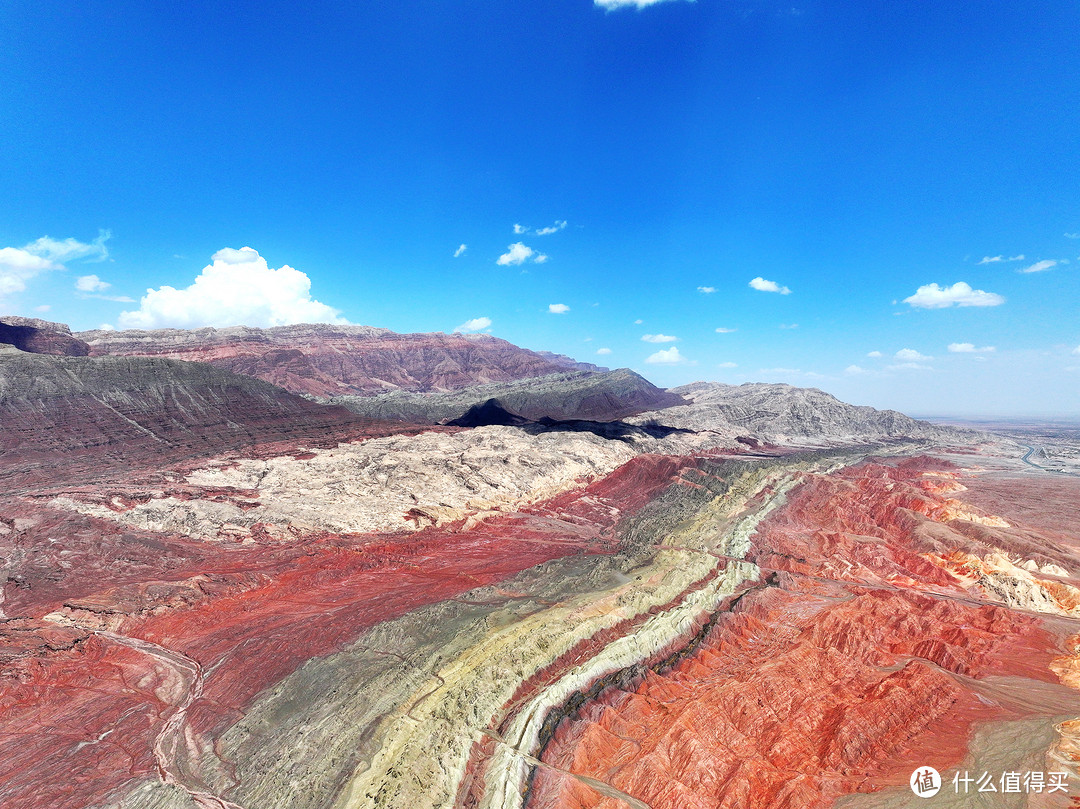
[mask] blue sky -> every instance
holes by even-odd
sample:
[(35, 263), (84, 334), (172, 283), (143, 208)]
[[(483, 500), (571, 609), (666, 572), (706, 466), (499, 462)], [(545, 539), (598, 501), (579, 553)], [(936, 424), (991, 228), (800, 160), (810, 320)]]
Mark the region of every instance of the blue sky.
[(590, 0), (403, 4), (325, 1), (306, 11), (290, 3), (162, 4), (44, 0), (0, 6), (0, 311), (61, 320), (79, 329), (110, 325), (192, 325), (336, 318), (403, 331), (450, 331), (467, 323), (519, 344), (640, 372), (663, 386), (695, 380), (780, 381), (823, 388), (849, 401), (925, 414), (1079, 413), (1080, 401), (1080, 79), (1076, 3), (760, 2), (753, 0), (678, 0), (612, 9)]

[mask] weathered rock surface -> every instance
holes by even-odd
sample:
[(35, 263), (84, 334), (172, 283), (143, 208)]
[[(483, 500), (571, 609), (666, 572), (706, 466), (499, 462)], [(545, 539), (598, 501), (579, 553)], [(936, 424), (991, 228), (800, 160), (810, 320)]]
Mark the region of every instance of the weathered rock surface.
[(345, 396), (329, 398), (327, 402), (341, 405), (359, 414), (373, 418), (428, 424), (444, 423), (461, 417), (472, 408), (492, 400), (511, 413), (531, 422), (543, 419), (566, 420), (614, 421), (643, 412), (685, 403), (682, 398), (657, 387), (627, 368), (608, 372), (574, 371), (530, 379), (475, 386), (452, 392), (423, 394), (409, 391), (396, 391), (369, 397)]
[(577, 364), (559, 355), (542, 355), (486, 334), (400, 334), (374, 327), (319, 324), (304, 324), (263, 329), (245, 327), (127, 331), (89, 331), (76, 335), (91, 345), (93, 355), (148, 356), (207, 362), (237, 373), (265, 380), (295, 393), (322, 396), (377, 393), (389, 390), (446, 391), (479, 384), (523, 379), (557, 373)]
[(745, 436), (767, 443), (781, 445), (825, 445), (909, 439), (921, 439), (947, 444), (968, 444), (987, 443), (993, 440), (991, 436), (973, 431), (940, 426), (916, 420), (897, 412), (847, 404), (820, 390), (780, 384), (750, 383), (736, 386), (717, 383), (698, 382), (670, 390), (691, 402), (687, 405), (643, 413), (627, 420), (640, 424), (651, 422), (713, 435), (730, 440)]
[(0, 344), (9, 344), (25, 352), (71, 356), (87, 356), (90, 352), (89, 346), (84, 342), (73, 337), (67, 325), (37, 319), (14, 316), (2, 316), (0, 320)]
[(287, 442), (326, 446), (356, 438), (401, 432), (404, 426), (367, 420), (341, 408), (318, 405), (268, 384), (207, 365), (157, 358), (129, 357), (58, 357), (27, 353), (0, 345), (0, 478), (7, 487), (93, 477), (112, 470), (157, 467), (189, 458), (208, 457), (257, 445)]

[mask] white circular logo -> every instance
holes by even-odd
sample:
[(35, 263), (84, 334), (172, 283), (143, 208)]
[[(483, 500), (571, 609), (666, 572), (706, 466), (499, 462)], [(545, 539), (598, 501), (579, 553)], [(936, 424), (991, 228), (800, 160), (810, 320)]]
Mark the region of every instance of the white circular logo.
[(925, 766), (921, 766), (912, 773), (909, 783), (911, 788), (915, 795), (924, 798), (928, 798), (932, 797), (938, 793), (942, 785), (940, 776), (937, 770), (931, 767)]

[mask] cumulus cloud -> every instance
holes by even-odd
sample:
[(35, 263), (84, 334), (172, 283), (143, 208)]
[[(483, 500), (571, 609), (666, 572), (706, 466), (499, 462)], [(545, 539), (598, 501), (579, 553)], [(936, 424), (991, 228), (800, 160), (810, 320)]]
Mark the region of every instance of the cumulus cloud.
[(720, 334), (729, 333), (737, 332), (737, 328), (717, 327), (715, 330), (716, 333), (722, 333)]
[(787, 286), (782, 286), (773, 281), (765, 279), (759, 276), (754, 278), (749, 282), (749, 286), (758, 291), (778, 293), (784, 295), (790, 294), (791, 290)]
[(275, 270), (251, 247), (238, 249), (225, 248), (212, 255), (212, 263), (204, 268), (191, 285), (181, 290), (168, 286), (148, 290), (141, 300), (139, 310), (122, 312), (117, 321), (122, 328), (147, 329), (166, 327), (192, 328), (206, 326), (222, 327), (238, 325), (268, 327), (307, 322), (347, 323), (339, 311), (310, 297), (311, 281), (306, 274), (287, 265)]
[(463, 243), (454, 251), (453, 256), (455, 258), (462, 256), (467, 250), (467, 245)]
[(95, 274), (90, 275), (81, 276), (76, 279), (75, 285), (77, 290), (84, 292), (102, 292), (112, 285), (103, 281)]
[(865, 369), (864, 369), (857, 365), (852, 364), (845, 368), (844, 373), (848, 375), (857, 375), (866, 373)]
[(964, 282), (957, 282), (953, 285), (943, 287), (935, 283), (920, 286), (914, 294), (903, 300), (913, 307), (935, 309), (955, 306), (964, 307), (976, 306), (981, 307), (1002, 305), (1006, 299), (998, 294), (973, 289), (970, 285)]
[(882, 352), (874, 350), (868, 353), (866, 357), (875, 358), (880, 358), (883, 356)]
[(716, 292), (716, 288), (711, 286), (698, 286), (697, 289), (700, 292), (704, 294), (711, 294)]
[(680, 353), (677, 347), (674, 346), (669, 349), (658, 351), (646, 358), (645, 362), (651, 364), (677, 364), (684, 363), (686, 360)]
[(492, 324), (492, 320), (487, 317), (478, 317), (466, 321), (453, 329), (453, 333), (468, 333), (480, 331), (489, 328)]
[(602, 347), (604, 348), (599, 348), (596, 352), (597, 355), (609, 355), (613, 352), (610, 348)]
[(977, 348), (973, 343), (950, 343), (947, 348), (950, 353), (990, 353), (996, 351), (995, 346), (988, 346)]
[(906, 361), (920, 361), (931, 360), (933, 357), (926, 356), (913, 349), (905, 348), (896, 352), (895, 357), (896, 359)]
[(662, 334), (645, 334), (641, 339), (646, 342), (653, 343), (666, 343), (678, 341), (678, 337)]
[(544, 263), (549, 257), (537, 252), (521, 242), (517, 242), (508, 246), (507, 252), (499, 256), (496, 263), (502, 266), (516, 266), (530, 260), (535, 263)]
[(595, 5), (609, 11), (624, 8), (635, 8), (639, 10), (662, 2), (667, 2), (670, 0), (594, 0)]
[(570, 311), (570, 307), (562, 303), (549, 304), (548, 309), (549, 313), (562, 314)]
[(528, 232), (529, 228), (515, 223), (513, 226), (513, 231), (516, 235), (520, 235), (524, 234)]
[(1042, 272), (1051, 269), (1059, 264), (1059, 262), (1055, 260), (1041, 260), (1025, 268), (1016, 271), (1024, 274)]

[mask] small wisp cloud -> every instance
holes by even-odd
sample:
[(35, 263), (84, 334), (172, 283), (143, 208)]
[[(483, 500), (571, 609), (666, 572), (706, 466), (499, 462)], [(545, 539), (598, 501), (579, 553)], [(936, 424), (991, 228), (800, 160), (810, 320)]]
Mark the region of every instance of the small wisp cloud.
[(644, 334), (641, 339), (646, 342), (653, 343), (668, 343), (677, 341), (679, 337), (661, 334)]
[(493, 321), (487, 317), (478, 317), (466, 321), (453, 329), (453, 333), (473, 333), (485, 330), (490, 328)]
[(517, 266), (526, 262), (539, 263), (543, 263), (548, 260), (548, 256), (535, 250), (521, 242), (517, 242), (508, 246), (507, 252), (499, 256), (496, 261), (497, 265), (504, 266)]

